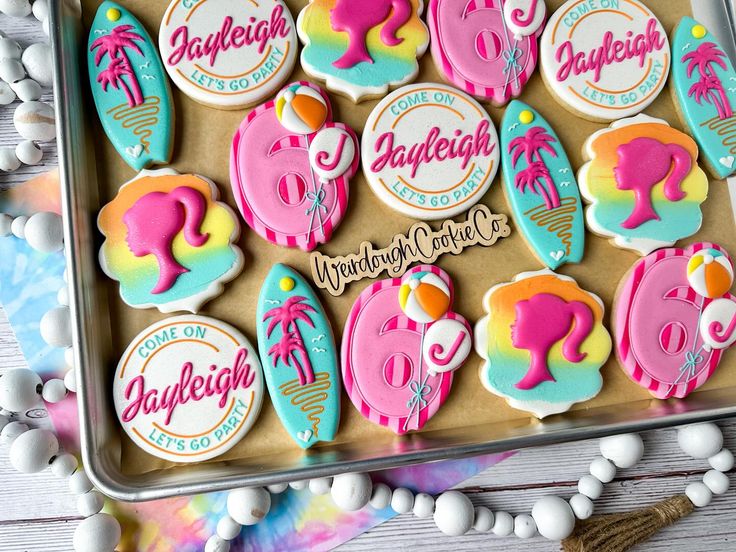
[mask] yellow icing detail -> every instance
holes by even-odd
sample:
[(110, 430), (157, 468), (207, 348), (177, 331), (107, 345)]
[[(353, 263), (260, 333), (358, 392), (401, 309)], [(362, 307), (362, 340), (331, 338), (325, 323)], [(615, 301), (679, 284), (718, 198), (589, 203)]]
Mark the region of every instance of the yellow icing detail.
[(292, 278), (288, 277), (283, 277), (279, 282), (279, 286), (281, 290), (287, 292), (293, 290), (295, 286), (295, 282)]
[(405, 307), (409, 296), (411, 292), (411, 288), (408, 284), (404, 284), (400, 287), (399, 294), (399, 303), (403, 311)]
[(692, 274), (704, 261), (703, 255), (694, 255), (689, 261), (687, 267), (687, 271), (688, 275)]
[(694, 26), (693, 25), (691, 32), (692, 36), (697, 39), (701, 39), (705, 36), (707, 32), (704, 26), (703, 26), (699, 24)]
[(519, 116), (519, 120), (521, 123), (526, 125), (531, 123), (534, 119), (534, 115), (531, 111), (527, 110), (524, 110), (520, 112)]
[(111, 8), (106, 11), (106, 16), (108, 20), (114, 22), (120, 19), (121, 15), (121, 11), (115, 8)]
[(281, 122), (283, 114), (283, 110), (286, 103), (286, 102), (282, 95), (281, 97), (277, 98), (275, 103), (275, 107), (277, 119)]

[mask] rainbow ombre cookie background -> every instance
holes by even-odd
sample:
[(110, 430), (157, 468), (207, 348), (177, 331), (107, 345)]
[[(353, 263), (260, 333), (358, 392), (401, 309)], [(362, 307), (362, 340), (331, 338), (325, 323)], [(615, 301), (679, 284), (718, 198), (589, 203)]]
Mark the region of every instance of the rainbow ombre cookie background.
[[(479, 325), (484, 324), (487, 337), (480, 375), (481, 382), (491, 392), (507, 399), (512, 407), (533, 412), (540, 417), (549, 414), (550, 404), (554, 413), (567, 410), (574, 403), (587, 400), (597, 395), (602, 386), (601, 367), (609, 357), (611, 349), (611, 337), (603, 325), (604, 308), (594, 295), (581, 289), (575, 281), (555, 274), (548, 270), (520, 274), (514, 282), (499, 285), (491, 288), (484, 298), (484, 309), (490, 314), (479, 321)], [(580, 363), (573, 363), (565, 359), (562, 354), (563, 339), (554, 344), (547, 357), (547, 364), (552, 375), (556, 381), (545, 381), (528, 390), (517, 389), (516, 384), (526, 375), (530, 365), (530, 352), (524, 349), (517, 349), (512, 343), (512, 326), (516, 320), (516, 303), (527, 299), (540, 293), (546, 293), (558, 296), (567, 302), (578, 301), (585, 303), (592, 311), (594, 318), (594, 326), (589, 336), (583, 341), (580, 351), (588, 354)], [(481, 334), (476, 327), (476, 340)]]
[[(214, 184), (200, 176), (180, 174), (164, 169), (155, 171), (143, 171), (135, 178), (121, 187), (117, 196), (101, 210), (98, 219), (98, 226), (106, 238), (100, 250), (100, 263), (106, 274), (120, 283), (121, 298), (129, 305), (137, 308), (158, 307), (161, 312), (171, 312), (177, 310), (189, 310), (193, 312), (203, 303), (221, 292), (221, 283), (236, 277), (242, 266), (242, 252), (232, 243), (239, 236), (239, 226), (232, 210), (223, 203), (216, 201), (219, 192)], [(154, 255), (136, 257), (131, 251), (126, 240), (128, 230), (123, 221), (123, 215), (141, 196), (154, 191), (169, 192), (180, 186), (189, 186), (199, 191), (207, 201), (206, 213), (200, 228), (202, 233), (210, 234), (207, 243), (197, 248), (187, 243), (182, 232), (178, 233), (172, 242), (172, 251), (177, 261), (190, 271), (178, 276), (174, 285), (164, 293), (151, 294), (159, 276), (158, 262)]]

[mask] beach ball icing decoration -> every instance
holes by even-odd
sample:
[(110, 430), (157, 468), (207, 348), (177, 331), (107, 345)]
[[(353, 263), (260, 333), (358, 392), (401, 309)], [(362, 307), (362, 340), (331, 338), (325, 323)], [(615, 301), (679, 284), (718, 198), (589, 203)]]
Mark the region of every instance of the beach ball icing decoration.
[(328, 107), (322, 95), (316, 90), (310, 87), (299, 84), (295, 84), (284, 89), (277, 97), (275, 103), (276, 116), (280, 123), (288, 130), (295, 133), (305, 135), (314, 133), (322, 127), (328, 118)]
[(418, 272), (411, 275), (401, 286), (399, 292), (399, 301), (402, 311), (413, 321), (424, 324), (436, 321), (443, 317), (449, 309), (451, 301), (450, 291), (446, 283), (437, 275), (430, 272)]
[(733, 282), (734, 275), (732, 266), (728, 258), (720, 251), (713, 249), (705, 249), (693, 255), (687, 263), (687, 277), (690, 287), (697, 293), (703, 297), (710, 298), (720, 297), (729, 291)]

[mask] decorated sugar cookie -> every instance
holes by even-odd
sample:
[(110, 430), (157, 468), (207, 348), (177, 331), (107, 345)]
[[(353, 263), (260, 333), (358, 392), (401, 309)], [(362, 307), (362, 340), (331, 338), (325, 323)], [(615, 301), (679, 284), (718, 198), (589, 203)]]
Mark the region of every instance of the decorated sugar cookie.
[(504, 105), (510, 98), (519, 96), (524, 86), (534, 71), (537, 63), (537, 39), (541, 35), (546, 12), (544, 1), (506, 0), (429, 0), (428, 23), (431, 35), (431, 50), (434, 61), (443, 77), (455, 86), (480, 99), (490, 101), (495, 105)]
[(146, 328), (131, 342), (118, 363), (113, 385), (113, 399), (120, 423), (130, 439), (148, 453), (168, 461), (182, 463), (200, 462), (221, 455), (236, 445), (251, 428), (257, 419), (263, 399), (263, 378), (258, 357), (248, 340), (235, 328), (218, 320), (203, 316), (185, 315), (162, 320)]
[(701, 205), (707, 197), (709, 179), (698, 165), (698, 147), (689, 136), (669, 126), (666, 121), (642, 115), (611, 124), (610, 128), (597, 131), (585, 142), (584, 155), (589, 161), (579, 170), (578, 179), (582, 196), (591, 204), (586, 210), (586, 222), (592, 232), (612, 239), (613, 244), (645, 255), (658, 248), (672, 246), (677, 240), (696, 234), (702, 223)]
[(682, 118), (700, 147), (708, 166), (714, 174), (722, 179), (736, 172), (736, 118), (733, 113), (736, 108), (736, 72), (729, 58), (714, 36), (707, 31), (705, 27), (689, 17), (684, 17), (674, 32), (673, 45), (672, 90)]
[(170, 158), (173, 141), (174, 113), (170, 89), (161, 61), (151, 38), (142, 25), (129, 11), (114, 2), (106, 1), (100, 5), (90, 29), (87, 56), (91, 89), (99, 117), (106, 134), (118, 152), (127, 163), (137, 171), (154, 164), (167, 163)]
[(433, 83), (407, 85), (395, 91), (378, 103), (367, 119), (361, 140), (363, 168), (367, 180), (376, 195), (390, 207), (409, 217), (427, 220), (448, 218), (465, 211), (480, 200), (491, 185), (499, 164), (499, 145), (495, 127), (488, 114), (474, 99), (452, 87)]
[(623, 279), (614, 301), (613, 320), (617, 356), (622, 367), (631, 378), (657, 398), (684, 397), (705, 383), (717, 368), (724, 351), (736, 341), (736, 297), (729, 292), (733, 281), (733, 265), (728, 255), (720, 246), (709, 243), (697, 243), (684, 249), (674, 248), (659, 250), (638, 261)]
[(514, 214), (515, 219), (527, 242), (541, 262), (553, 269), (567, 262), (577, 263), (581, 261), (584, 251), (585, 233), (581, 200), (574, 173), (561, 142), (548, 122), (532, 108), (516, 99), (506, 109), (501, 126), (502, 164), (504, 175), (504, 191)]
[(349, 195), (349, 181), (359, 166), (359, 145), (355, 132), (345, 124), (332, 122), (332, 111), (328, 95), (314, 84), (302, 81), (290, 84), (280, 92), (276, 98), (251, 111), (242, 122), (233, 139), (230, 160), (231, 183), (237, 204), (247, 224), (264, 239), (276, 244), (308, 251), (329, 240), (345, 214)]
[(573, 404), (591, 399), (598, 394), (602, 386), (600, 369), (609, 357), (611, 350), (611, 339), (604, 325), (604, 306), (599, 297), (583, 289), (570, 277), (559, 275), (545, 269), (537, 272), (520, 273), (512, 282), (495, 285), (484, 295), (483, 306), (488, 314), (477, 323), (475, 330), (475, 349), (484, 361), (480, 371), (481, 382), (492, 393), (505, 398), (511, 407), (530, 412), (539, 418), (567, 411)]
[(284, 426), (292, 438), (303, 448), (307, 448), (319, 441), (330, 441), (334, 439), (340, 416), (340, 386), (336, 346), (329, 321), (315, 293), (309, 285), (297, 272), (283, 264), (275, 264), (261, 288), (256, 318), (258, 325), (258, 344), (271, 400)]
[(445, 272), (433, 265), (420, 265), (408, 271), (403, 277), (378, 281), (368, 287), (359, 295), (348, 316), (342, 343), (342, 367), (344, 386), (355, 407), (370, 421), (388, 428), (399, 435), (422, 428), (444, 403), (450, 391), (454, 371), (464, 363), (472, 347), (471, 329), (465, 319), (451, 310), (453, 298), (452, 282)]
[(307, 6), (300, 12), (297, 23), (299, 38), (304, 45), (301, 55), (302, 68), (310, 75), (325, 82), (328, 89), (346, 95), (356, 102), (385, 95), (388, 90), (414, 80), (418, 72), (418, 58), (423, 55), (429, 42), (429, 34), (420, 17), (423, 9), (423, 0), (372, 0), (368, 2), (360, 0), (310, 0)]
[(651, 104), (665, 86), (670, 68), (670, 49), (666, 32), (657, 18), (647, 6), (637, 0), (567, 0), (549, 19), (540, 43), (540, 55), (541, 71), (546, 85), (563, 106), (577, 115), (596, 121), (611, 121), (635, 115)]
[(98, 217), (98, 226), (105, 238), (99, 253), (100, 266), (107, 275), (120, 283), (120, 293), (123, 300), (134, 308), (157, 308), (164, 313), (182, 310), (196, 312), (203, 304), (221, 293), (225, 283), (236, 277), (243, 268), (243, 255), (235, 243), (239, 235), (239, 226), (236, 216), (226, 204), (218, 201), (218, 190), (212, 181), (198, 175), (180, 174), (170, 168), (143, 172), (122, 186), (114, 199), (102, 208)]
[(293, 69), (298, 47), (296, 31), (291, 14), (282, 0), (172, 0), (164, 14), (159, 32), (159, 46), (165, 67), (174, 83), (188, 96), (200, 103), (222, 109), (239, 109), (256, 104), (273, 95), (284, 83)]

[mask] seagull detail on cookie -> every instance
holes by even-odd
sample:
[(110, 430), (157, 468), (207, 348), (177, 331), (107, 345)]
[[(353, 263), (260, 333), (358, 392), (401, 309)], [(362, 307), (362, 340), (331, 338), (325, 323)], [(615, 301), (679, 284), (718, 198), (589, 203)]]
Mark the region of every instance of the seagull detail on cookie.
[(611, 351), (611, 338), (604, 326), (604, 305), (597, 296), (580, 288), (574, 279), (545, 270), (519, 274), (513, 281), (492, 287), (483, 298), (483, 307), (488, 314), (477, 323), (475, 330), (475, 349), (484, 361), (480, 371), (481, 382), (492, 393), (506, 398), (511, 407), (530, 412), (539, 418), (567, 411), (573, 404), (591, 399), (598, 394), (602, 386), (600, 369), (607, 360)]
[(720, 178), (725, 178), (736, 172), (736, 95), (736, 72), (729, 58), (714, 36), (702, 25), (691, 18), (684, 17), (674, 32), (673, 45), (672, 92), (682, 118), (700, 147), (703, 156), (711, 172)]
[(239, 274), (243, 266), (243, 255), (235, 243), (239, 235), (239, 226), (235, 215), (226, 204), (217, 201), (218, 191), (214, 183), (200, 176), (179, 174), (169, 168), (143, 172), (121, 187), (116, 197), (99, 212), (98, 225), (105, 238), (99, 256), (101, 267), (106, 274), (119, 282), (122, 300), (134, 308), (157, 308), (164, 313), (185, 310), (195, 313), (206, 302), (222, 292), (224, 284)]
[(611, 238), (614, 245), (646, 255), (657, 248), (671, 246), (678, 240), (696, 234), (702, 223), (701, 205), (708, 196), (708, 178), (698, 164), (698, 149), (696, 143), (687, 135), (669, 126), (665, 121), (642, 115), (612, 123), (610, 128), (596, 132), (586, 142), (583, 155), (589, 160), (579, 171), (578, 180), (583, 198), (591, 204), (586, 210), (586, 221), (590, 230), (599, 235)]
[(736, 297), (730, 293), (734, 275), (732, 262), (724, 249), (713, 243), (697, 243), (684, 249), (670, 248), (657, 251), (638, 261), (623, 279), (614, 302), (613, 319), (617, 358), (628, 376), (658, 399), (683, 398), (704, 384), (716, 370), (726, 349), (736, 342)]
[(297, 23), (298, 34), (304, 46), (301, 56), (302, 67), (309, 75), (326, 82), (327, 89), (347, 95), (355, 102), (382, 96), (390, 89), (414, 80), (418, 72), (417, 59), (423, 55), (429, 43), (429, 34), (420, 17), (423, 9), (423, 0), (372, 0), (368, 2), (357, 0), (310, 0), (309, 4), (300, 12)]
[(344, 386), (355, 407), (370, 421), (390, 429), (399, 435), (422, 428), (443, 404), (450, 392), (454, 371), (463, 364), (472, 348), (471, 328), (464, 318), (452, 311), (453, 289), (449, 276), (439, 268), (429, 265), (420, 265), (408, 271), (403, 277), (377, 281), (360, 294), (349, 313), (342, 342), (342, 366)]

